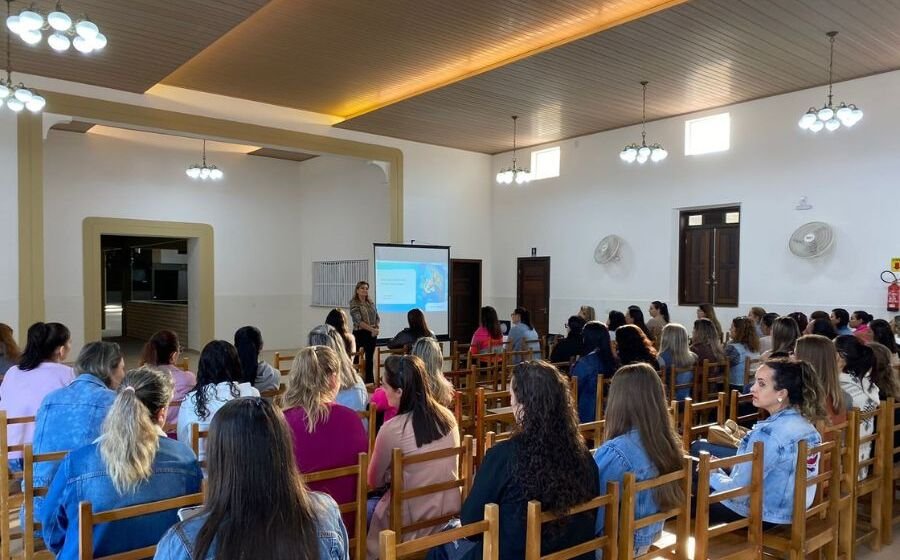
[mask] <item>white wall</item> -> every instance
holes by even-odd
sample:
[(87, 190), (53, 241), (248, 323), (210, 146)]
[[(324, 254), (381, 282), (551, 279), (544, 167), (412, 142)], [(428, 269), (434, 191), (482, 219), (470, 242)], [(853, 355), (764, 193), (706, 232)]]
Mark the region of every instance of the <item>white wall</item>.
[(18, 280), (18, 184), (17, 137), (16, 117), (10, 110), (0, 110), (0, 183), (0, 245), (0, 318), (0, 322), (6, 323), (14, 329), (16, 337), (21, 342), (25, 342), (25, 333), (19, 333)]
[(147, 144), (90, 134), (51, 132), (45, 144), (46, 316), (69, 325), (76, 348), (83, 343), (82, 220), (91, 216), (207, 223), (214, 228), (216, 337), (230, 340), (238, 327), (248, 324), (259, 326), (270, 349), (295, 347), (307, 330), (325, 317), (321, 309), (309, 307), (311, 276), (308, 262), (315, 258), (371, 258), (371, 242), (389, 238), (387, 187), (382, 170), (361, 160), (326, 156), (300, 163), (221, 152), (208, 154), (209, 160), (225, 170), (225, 179), (217, 183), (188, 180), (183, 170), (200, 156), (197, 149), (184, 149), (178, 141), (171, 145)]
[[(878, 278), (893, 256), (900, 256), (900, 236), (897, 232), (900, 172), (897, 136), (900, 125), (900, 71), (837, 84), (835, 100), (856, 103), (866, 115), (853, 129), (815, 135), (801, 131), (795, 123), (810, 105), (822, 105), (824, 87), (727, 107), (731, 115), (731, 150), (725, 153), (684, 157), (684, 120), (719, 110), (647, 124), (647, 140), (662, 143), (671, 154), (662, 164), (626, 165), (617, 156), (624, 145), (641, 139), (639, 126), (562, 141), (561, 177), (518, 186), (493, 185), (492, 267), (495, 299), (501, 317), (515, 306), (517, 256), (529, 256), (531, 246), (551, 258), (551, 326), (560, 324), (582, 304), (594, 305), (600, 314), (657, 299), (669, 302), (673, 320), (686, 322), (694, 319), (694, 307), (677, 308), (678, 210), (685, 208), (736, 203), (742, 208), (739, 308), (721, 308), (719, 317), (727, 320), (756, 304), (775, 312), (826, 310), (839, 306), (884, 316), (885, 286)], [(831, 223), (837, 239), (831, 253), (821, 258), (802, 261), (787, 251), (787, 238), (796, 227), (811, 220)], [(596, 265), (591, 254), (600, 239), (615, 232), (625, 240), (620, 263)], [(803, 194), (815, 208), (804, 212), (793, 209)], [(509, 154), (493, 157), (492, 172), (508, 164)]]

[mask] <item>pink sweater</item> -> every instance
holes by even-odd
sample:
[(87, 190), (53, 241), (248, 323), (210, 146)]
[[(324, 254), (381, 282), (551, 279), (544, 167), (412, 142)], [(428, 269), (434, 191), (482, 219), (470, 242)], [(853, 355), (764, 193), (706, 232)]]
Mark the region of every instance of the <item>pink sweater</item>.
[[(196, 376), (193, 372), (182, 370), (176, 366), (170, 364), (168, 365), (160, 365), (156, 367), (162, 370), (167, 371), (171, 374), (174, 382), (173, 402), (179, 402), (183, 400), (186, 394), (192, 390), (196, 384)], [(177, 423), (180, 406), (170, 406), (166, 421), (167, 424), (173, 424)]]
[[(54, 390), (67, 386), (74, 378), (74, 372), (72, 368), (63, 364), (52, 362), (43, 362), (36, 369), (24, 371), (15, 366), (9, 369), (0, 385), (0, 409), (5, 410), (8, 418), (34, 416), (45, 396)], [(35, 427), (35, 423), (12, 425), (8, 427), (8, 445), (32, 444)], [(14, 451), (9, 454), (10, 459), (22, 458), (21, 452)]]
[(383, 412), (383, 422), (386, 422), (397, 415), (397, 409), (389, 404), (386, 393), (383, 388), (380, 387), (375, 390), (370, 399), (370, 402), (374, 404), (377, 411)]

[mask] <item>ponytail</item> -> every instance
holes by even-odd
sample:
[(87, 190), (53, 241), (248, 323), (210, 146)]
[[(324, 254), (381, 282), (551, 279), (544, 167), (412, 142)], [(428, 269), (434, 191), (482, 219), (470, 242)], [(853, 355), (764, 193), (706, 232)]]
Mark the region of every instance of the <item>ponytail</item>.
[(650, 303), (652, 303), (657, 309), (659, 313), (663, 318), (667, 324), (671, 322), (668, 308), (667, 304), (660, 301), (654, 301)]
[(152, 465), (159, 447), (160, 430), (156, 420), (159, 412), (167, 406), (173, 396), (174, 382), (168, 373), (146, 366), (127, 372), (114, 402), (103, 424), (99, 451), (116, 491), (121, 495), (133, 493), (141, 483), (149, 479), (152, 473)]
[(765, 365), (775, 371), (773, 375), (775, 390), (787, 390), (789, 403), (797, 408), (803, 417), (813, 423), (826, 417), (826, 412), (824, 408), (824, 390), (820, 380), (813, 367), (806, 360), (791, 361), (787, 359), (773, 359), (765, 362)]
[(260, 331), (256, 327), (250, 326), (245, 326), (236, 331), (234, 337), (234, 345), (237, 351), (240, 363), (242, 374), (242, 382), (253, 384), (256, 379), (257, 371), (259, 364), (259, 355), (263, 345), (263, 340)]
[(49, 323), (37, 322), (30, 326), (27, 333), (27, 343), (19, 363), (19, 369), (25, 371), (36, 369), (43, 362), (53, 360), (56, 349), (67, 344), (70, 338), (69, 329), (64, 325), (53, 322)]
[(330, 413), (329, 403), (333, 402), (336, 394), (335, 377), (339, 375), (341, 365), (337, 352), (329, 346), (318, 345), (305, 347), (295, 357), (288, 375), (287, 389), (283, 398), (283, 406), (285, 410), (292, 408), (302, 408), (306, 414), (308, 433), (313, 433), (318, 424), (326, 422)]

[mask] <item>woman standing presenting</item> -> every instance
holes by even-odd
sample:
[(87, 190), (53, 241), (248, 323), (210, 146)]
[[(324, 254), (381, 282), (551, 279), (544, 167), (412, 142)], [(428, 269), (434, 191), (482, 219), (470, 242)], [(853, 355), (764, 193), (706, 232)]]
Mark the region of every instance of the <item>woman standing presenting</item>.
[(365, 352), (366, 368), (366, 382), (373, 382), (373, 363), (374, 351), (379, 330), (380, 319), (373, 301), (368, 297), (369, 285), (367, 281), (361, 281), (356, 284), (354, 295), (350, 302), (350, 313), (353, 324), (353, 334), (359, 347), (363, 348)]

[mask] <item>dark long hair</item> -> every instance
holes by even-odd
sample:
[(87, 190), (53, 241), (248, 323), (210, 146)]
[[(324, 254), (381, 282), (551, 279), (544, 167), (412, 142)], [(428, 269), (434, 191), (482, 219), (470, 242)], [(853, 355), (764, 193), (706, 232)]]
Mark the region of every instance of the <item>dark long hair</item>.
[(326, 315), (325, 324), (332, 326), (342, 337), (346, 351), (349, 356), (353, 349), (352, 335), (349, 328), (346, 314), (342, 309), (334, 308)]
[(263, 347), (263, 341), (260, 330), (252, 326), (244, 326), (237, 330), (234, 335), (234, 345), (238, 354), (242, 375), (240, 381), (252, 384), (256, 378), (259, 362), (259, 355)]
[(65, 345), (70, 339), (70, 331), (64, 324), (53, 322), (48, 323), (38, 322), (30, 326), (27, 333), (27, 341), (18, 366), (20, 370), (26, 371), (35, 369), (43, 362), (51, 360), (57, 348)]
[(797, 339), (801, 336), (801, 331), (796, 320), (790, 316), (782, 316), (775, 319), (772, 328), (772, 349), (773, 353), (788, 353), (792, 352)]
[(867, 312), (863, 310), (857, 310), (852, 313), (852, 317), (856, 318), (858, 320), (863, 324), (869, 324), (873, 320), (873, 316)]
[(886, 320), (880, 319), (875, 319), (870, 322), (869, 325), (873, 335), (873, 341), (883, 345), (893, 354), (898, 354), (898, 349), (892, 329), (890, 325)]
[(556, 514), (561, 514), (573, 506), (594, 497), (597, 493), (594, 481), (596, 467), (592, 461), (590, 453), (577, 427), (578, 419), (568, 383), (555, 367), (544, 361), (529, 361), (518, 364), (511, 380), (511, 388), (521, 409), (512, 438), (519, 445), (510, 474), (520, 485), (526, 500), (540, 500), (544, 509)]
[(160, 330), (153, 334), (146, 344), (144, 345), (141, 357), (141, 363), (152, 366), (169, 365), (173, 355), (179, 351), (179, 340), (177, 336), (173, 331), (167, 330)]
[(211, 423), (208, 441), (208, 482), (204, 511), (208, 516), (197, 534), (192, 557), (205, 559), (214, 543), (217, 549), (216, 558), (220, 560), (240, 560), (257, 557), (265, 550), (265, 557), (272, 560), (318, 560), (318, 513), (296, 467), (291, 433), (281, 412), (265, 399), (254, 397), (231, 400), (217, 412)]
[(568, 318), (567, 324), (569, 331), (566, 337), (567, 339), (581, 341), (583, 329), (586, 323), (585, 319), (579, 315), (573, 315)]
[(585, 354), (596, 352), (601, 364), (601, 371), (610, 373), (615, 370), (616, 364), (616, 360), (612, 351), (608, 328), (603, 323), (596, 321), (591, 321), (586, 324), (582, 332), (584, 343), (584, 350)]
[(650, 303), (659, 311), (666, 323), (670, 323), (670, 317), (668, 308), (666, 303), (656, 300), (655, 300)]
[(841, 335), (834, 340), (835, 346), (839, 355), (843, 358), (844, 362), (843, 372), (848, 374), (857, 379), (861, 382), (874, 366), (874, 355), (871, 349), (854, 335)]
[(496, 309), (490, 306), (481, 307), (480, 314), (480, 325), (488, 330), (492, 339), (499, 339), (503, 336)]
[(657, 353), (650, 340), (643, 331), (635, 325), (624, 325), (616, 330), (616, 345), (620, 363), (623, 365), (638, 363), (645, 363), (655, 368), (658, 364), (657, 359)]
[(421, 309), (414, 308), (408, 311), (407, 316), (408, 324), (410, 331), (416, 339), (424, 337), (429, 337), (433, 335), (427, 324), (425, 316)]
[(826, 417), (826, 412), (824, 408), (825, 398), (824, 389), (814, 369), (808, 362), (800, 360), (790, 360), (786, 358), (781, 358), (766, 361), (764, 365), (775, 370), (772, 377), (775, 390), (787, 390), (789, 403), (797, 408), (803, 417), (813, 423)]
[(443, 437), (456, 427), (456, 421), (450, 411), (436, 401), (431, 392), (427, 382), (424, 362), (417, 356), (402, 356), (391, 355), (385, 359), (385, 382), (396, 390), (403, 389), (398, 407), (398, 414), (410, 413), (407, 421), (411, 420), (417, 447), (421, 447)]
[(9, 326), (3, 323), (0, 323), (0, 354), (10, 361), (13, 362), (18, 362), (20, 355), (20, 350), (13, 335), (13, 329)]
[(619, 311), (613, 310), (609, 312), (607, 325), (609, 331), (616, 331), (620, 327), (626, 324), (625, 315)]
[(232, 397), (236, 397), (240, 395), (237, 385), (243, 377), (239, 358), (235, 347), (227, 341), (221, 340), (213, 340), (204, 347), (200, 356), (197, 371), (197, 382), (193, 390), (195, 394), (193, 398), (196, 413), (199, 418), (206, 418), (209, 412), (207, 405), (208, 396), (206, 390), (207, 386), (229, 381)]
[(645, 322), (642, 310), (637, 306), (632, 305), (628, 307), (627, 314), (631, 319), (633, 324), (639, 328), (649, 338), (653, 338)]
[(809, 321), (807, 316), (802, 312), (796, 311), (787, 315), (787, 317), (793, 318), (797, 324), (799, 332), (803, 333), (808, 325)]
[(831, 311), (837, 321), (836, 328), (840, 328), (847, 327), (849, 322), (850, 316), (846, 309), (840, 308), (836, 308)]
[(835, 339), (837, 336), (837, 331), (829, 318), (819, 318), (814, 320), (810, 323), (811, 327), (810, 334), (822, 335), (831, 340)]
[(521, 323), (525, 325), (529, 330), (534, 330), (530, 317), (530, 312), (524, 307), (518, 307), (514, 309), (513, 313), (519, 315)]

